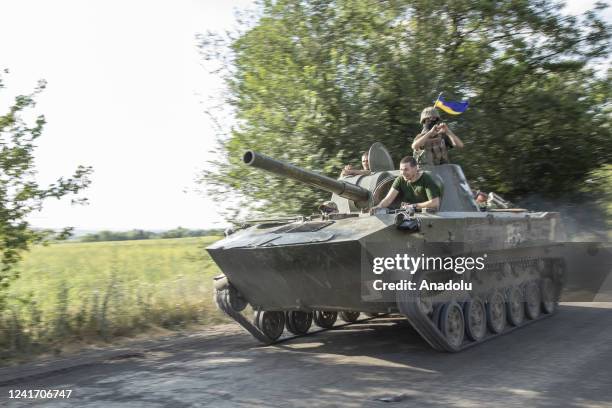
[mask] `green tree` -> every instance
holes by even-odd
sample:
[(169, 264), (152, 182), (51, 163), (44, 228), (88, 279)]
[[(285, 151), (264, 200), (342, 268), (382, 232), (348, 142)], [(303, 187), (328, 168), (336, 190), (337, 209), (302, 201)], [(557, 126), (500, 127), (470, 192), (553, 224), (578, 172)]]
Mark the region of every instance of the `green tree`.
[[(562, 195), (575, 189), (592, 170), (612, 160), (609, 102), (610, 98), (609, 78), (598, 78), (588, 63), (609, 54), (610, 27), (597, 16), (604, 4), (578, 18), (561, 14), (562, 3), (551, 1), (504, 0), (374, 1), (352, 0), (262, 1), (259, 19), (228, 43), (231, 53), (224, 68), (229, 103), (237, 120), (228, 137), (221, 138), (219, 151), (225, 159), (212, 162), (201, 178), (212, 196), (224, 201), (233, 194), (239, 206), (252, 212), (309, 213), (329, 195), (241, 165), (242, 153), (249, 148), (336, 177), (342, 163), (356, 162), (373, 141), (382, 141), (397, 160), (411, 153), (410, 142), (419, 131), (418, 116), (422, 108), (431, 104), (440, 90), (450, 99), (470, 97), (471, 109), (457, 118), (445, 118), (466, 143), (464, 151), (452, 152), (453, 159), (480, 188), (498, 191), (511, 199), (519, 199), (533, 192), (549, 196)], [(206, 60), (218, 59), (220, 36), (202, 36), (201, 50)]]
[(606, 223), (600, 226), (601, 229), (607, 229), (608, 233), (607, 239), (612, 239), (612, 164), (608, 164), (596, 169), (591, 172), (582, 190), (584, 192), (593, 197), (593, 201), (601, 207), (606, 212)]
[[(36, 230), (31, 227), (26, 218), (32, 212), (41, 210), (45, 200), (52, 198), (59, 199), (69, 194), (76, 194), (90, 183), (88, 177), (92, 168), (79, 166), (71, 178), (60, 178), (54, 183), (48, 186), (40, 186), (35, 177), (34, 153), (36, 140), (41, 136), (45, 121), (44, 115), (38, 116), (32, 121), (26, 120), (35, 104), (35, 96), (45, 88), (45, 82), (41, 81), (31, 94), (17, 96), (7, 112), (0, 116), (0, 260), (1, 264), (0, 275), (0, 309), (2, 298), (2, 292), (16, 276), (13, 266), (20, 258), (20, 254), (29, 248), (32, 243), (39, 242), (52, 238), (61, 238), (70, 232), (68, 228), (56, 236), (51, 235), (51, 231)], [(0, 78), (0, 91), (4, 88), (1, 76)]]

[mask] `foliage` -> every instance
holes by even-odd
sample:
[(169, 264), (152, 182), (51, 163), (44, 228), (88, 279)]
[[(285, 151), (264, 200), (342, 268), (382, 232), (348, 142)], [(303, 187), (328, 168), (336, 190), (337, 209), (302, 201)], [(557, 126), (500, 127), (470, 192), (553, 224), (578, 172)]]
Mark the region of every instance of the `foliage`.
[(223, 36), (212, 34), (201, 37), (201, 50), (205, 59), (218, 61), (221, 46), (230, 46), (232, 57), (221, 61), (229, 93), (227, 99), (237, 120), (228, 137), (220, 138), (219, 160), (211, 163), (200, 179), (225, 207), (232, 196), (240, 208), (268, 213), (312, 213), (317, 203), (330, 195), (241, 165), (242, 153), (248, 148), (335, 177), (343, 163), (358, 163), (361, 152), (376, 140), (385, 143), (396, 161), (410, 153), (411, 139), (419, 132), (418, 115), (442, 90), (448, 100), (470, 97), (470, 109), (460, 117), (445, 117), (467, 147), (451, 154), (478, 188), (498, 191), (514, 201), (533, 192), (547, 196), (559, 196), (576, 188), (590, 171), (612, 161), (610, 98), (610, 74), (605, 78), (597, 77), (588, 63), (609, 54), (610, 27), (597, 16), (603, 4), (579, 18), (563, 15), (561, 2), (533, 0), (440, 0), (366, 1), (356, 0), (262, 1), (259, 18), (236, 37), (223, 42)]
[[(31, 94), (17, 96), (5, 115), (0, 115), (0, 259), (1, 264), (0, 275), (0, 291), (7, 288), (10, 282), (17, 274), (11, 269), (20, 258), (22, 252), (35, 242), (40, 242), (50, 237), (50, 231), (32, 229), (26, 219), (29, 214), (42, 208), (43, 202), (50, 198), (59, 199), (68, 194), (75, 194), (90, 184), (88, 177), (92, 168), (79, 166), (71, 178), (60, 178), (53, 184), (45, 187), (36, 182), (34, 156), (35, 142), (41, 136), (45, 121), (44, 115), (38, 116), (32, 121), (25, 120), (31, 114), (30, 109), (35, 107), (35, 96), (45, 88), (45, 82), (41, 81)], [(60, 238), (65, 236), (68, 231), (60, 232)], [(0, 292), (0, 309), (2, 309), (2, 297)], [(0, 77), (0, 91), (4, 88)]]
[[(582, 190), (585, 192), (590, 194), (594, 202), (604, 209), (606, 217), (606, 225), (602, 226), (607, 228), (608, 232), (612, 230), (612, 164), (608, 164), (595, 169), (590, 173)], [(607, 238), (612, 238), (611, 236)]]
[(166, 231), (159, 234), (160, 238), (168, 239), (179, 238), (193, 237), (216, 236), (223, 236), (223, 230), (219, 229), (206, 229), (192, 230), (180, 227), (172, 230)]
[(202, 248), (216, 241), (218, 237), (191, 238), (119, 242), (86, 243), (66, 242), (45, 246), (35, 245), (17, 266), (21, 276), (8, 290), (7, 308), (0, 313), (0, 359), (13, 356), (18, 352), (29, 353), (45, 351), (73, 342), (103, 340), (110, 341), (117, 337), (135, 334), (158, 327), (170, 329), (183, 328), (193, 323), (201, 324), (225, 321), (212, 302), (212, 277), (218, 274), (219, 270)]
[(122, 241), (129, 240), (162, 239), (214, 236), (223, 236), (223, 231), (219, 229), (204, 229), (192, 230), (180, 227), (175, 229), (161, 232), (144, 231), (146, 230), (136, 229), (127, 232), (109, 231), (102, 231), (85, 235), (80, 238), (80, 242)]

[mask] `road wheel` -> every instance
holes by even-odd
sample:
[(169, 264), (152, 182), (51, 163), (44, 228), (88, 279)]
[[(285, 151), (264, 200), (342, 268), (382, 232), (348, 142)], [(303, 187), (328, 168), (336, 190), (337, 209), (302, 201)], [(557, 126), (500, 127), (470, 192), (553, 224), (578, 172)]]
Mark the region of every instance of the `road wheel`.
[(272, 342), (278, 339), (282, 335), (285, 325), (285, 313), (280, 311), (257, 311), (255, 315), (255, 324), (259, 330), (261, 330), (270, 340)]
[(508, 321), (514, 326), (520, 326), (524, 320), (524, 303), (522, 294), (518, 287), (513, 287), (509, 290), (508, 297), (507, 308), (507, 313)]
[(317, 326), (328, 329), (333, 327), (337, 319), (338, 313), (331, 311), (314, 311), (314, 321)]
[(301, 311), (290, 311), (286, 313), (286, 327), (288, 331), (292, 333), (298, 335), (306, 334), (312, 325), (313, 315), (312, 313)]
[(486, 315), (485, 308), (482, 301), (478, 298), (474, 298), (467, 301), (464, 305), (464, 316), (466, 329), (466, 333), (471, 340), (475, 341), (479, 341), (485, 336), (487, 327), (486, 322)]
[(441, 313), (440, 325), (441, 330), (449, 344), (454, 348), (459, 348), (463, 342), (465, 330), (465, 324), (462, 309), (455, 301), (445, 305)]
[(360, 316), (360, 312), (347, 311), (343, 311), (341, 312), (340, 313), (340, 318), (344, 321), (348, 323), (353, 323), (358, 320), (359, 316)]
[(423, 314), (428, 316), (432, 316), (434, 310), (434, 306), (432, 301), (430, 297), (425, 295), (425, 296), (422, 295), (418, 297), (418, 303), (419, 309)]
[(542, 304), (542, 308), (545, 314), (549, 314), (553, 313), (556, 309), (557, 303), (555, 286), (551, 278), (546, 278), (541, 282)]
[(497, 290), (490, 298), (486, 305), (487, 319), (487, 326), (492, 332), (496, 334), (500, 333), (504, 330), (506, 323), (506, 304), (504, 300), (503, 295)]
[(536, 319), (540, 314), (541, 306), (542, 308), (541, 301), (542, 299), (539, 285), (535, 282), (531, 282), (526, 285), (525, 291), (525, 311), (528, 318), (532, 320)]

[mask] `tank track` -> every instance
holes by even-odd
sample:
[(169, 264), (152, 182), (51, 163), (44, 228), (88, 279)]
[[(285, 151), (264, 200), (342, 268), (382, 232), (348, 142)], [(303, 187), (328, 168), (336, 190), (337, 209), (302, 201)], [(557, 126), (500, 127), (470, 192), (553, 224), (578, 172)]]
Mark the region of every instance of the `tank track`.
[(292, 335), (276, 339), (272, 339), (267, 335), (249, 319), (240, 312), (246, 307), (246, 302), (236, 301), (237, 292), (229, 282), (226, 277), (215, 278), (214, 286), (215, 290), (214, 299), (219, 309), (225, 313), (234, 320), (244, 329), (264, 345), (270, 345), (318, 333), (343, 327), (351, 324), (368, 321), (378, 317), (383, 317), (388, 315), (385, 313), (377, 313), (365, 318), (356, 320), (342, 324), (337, 324), (326, 328), (319, 326), (319, 330), (310, 330), (306, 333)]
[[(449, 292), (431, 293), (420, 291), (397, 291), (397, 306), (399, 311), (419, 334), (436, 350), (446, 352), (457, 352), (508, 333), (554, 314), (560, 293), (564, 274), (564, 264), (562, 258), (522, 258), (491, 263), (477, 276), (470, 277), (476, 286), (470, 293), (459, 293), (449, 296)], [(219, 308), (265, 346), (372, 319), (376, 316), (336, 325), (326, 326), (316, 330), (290, 336), (271, 338), (258, 326), (240, 312), (248, 305), (223, 275), (215, 280), (215, 302)], [(504, 328), (496, 333), (488, 325), (482, 337), (475, 339), (466, 335), (466, 305), (475, 298), (482, 299), (484, 317), (487, 321), (492, 297), (496, 294), (502, 294), (504, 307), (503, 316)], [(554, 283), (554, 292), (551, 305), (547, 309), (544, 304), (545, 299), (540, 292), (537, 307), (537, 316), (525, 316), (526, 291), (529, 285), (535, 285), (541, 293), (544, 279)], [(441, 326), (445, 309), (452, 307), (461, 311), (461, 341), (458, 345), (451, 342)], [(512, 293), (520, 295), (520, 312), (522, 317), (520, 322), (513, 324), (506, 320), (511, 302)], [(422, 280), (435, 278), (437, 271), (417, 273), (412, 280), (419, 286)], [(260, 311), (256, 311), (255, 320), (258, 320)], [(285, 327), (285, 319), (279, 324)]]
[[(452, 295), (447, 292), (433, 294), (422, 291), (397, 291), (397, 305), (399, 310), (419, 334), (436, 350), (447, 352), (457, 352), (487, 341), (543, 319), (554, 314), (560, 294), (565, 268), (564, 261), (560, 258), (539, 258), (531, 257), (488, 263), (487, 268), (476, 276), (471, 276), (474, 285), (471, 292)], [(486, 320), (485, 331), (480, 338), (471, 339), (466, 335), (467, 303), (479, 298), (484, 307), (482, 318)], [(504, 328), (496, 333), (489, 325), (489, 309), (493, 305), (492, 298), (501, 299), (496, 294), (503, 296), (504, 308), (503, 316)], [(448, 333), (444, 334), (445, 323), (442, 319), (446, 309), (454, 307), (456, 326), (464, 332), (460, 341), (452, 342)], [(508, 309), (513, 305), (517, 306), (517, 293), (520, 295), (521, 306), (512, 310), (521, 310), (523, 321), (513, 323)], [(419, 288), (422, 280), (432, 278), (436, 274), (429, 271), (415, 274), (413, 280)], [(531, 302), (531, 313), (527, 313), (527, 290), (533, 296), (540, 295), (536, 309)], [(457, 309), (462, 311), (463, 323), (457, 314)], [(547, 293), (543, 296), (544, 284), (546, 282)], [(459, 339), (460, 334), (456, 333), (455, 341)], [(554, 291), (551, 295), (550, 282)]]
[(238, 310), (232, 304), (232, 288), (226, 278), (225, 281), (218, 284), (215, 280), (215, 293), (214, 300), (220, 310), (221, 310), (233, 319), (259, 341), (265, 344), (273, 344), (276, 340), (272, 340), (257, 327)]

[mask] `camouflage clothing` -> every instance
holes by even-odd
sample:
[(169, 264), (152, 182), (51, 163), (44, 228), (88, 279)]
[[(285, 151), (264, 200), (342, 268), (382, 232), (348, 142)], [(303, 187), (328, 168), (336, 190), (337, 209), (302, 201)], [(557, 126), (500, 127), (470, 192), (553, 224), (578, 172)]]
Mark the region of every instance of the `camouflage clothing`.
[[(413, 156), (419, 165), (437, 165), (450, 163), (448, 153), (448, 149), (453, 148), (452, 142), (447, 134), (443, 133), (427, 139), (427, 140), (422, 148), (417, 149), (413, 152)], [(417, 135), (417, 138), (428, 131), (424, 129), (421, 134)]]

